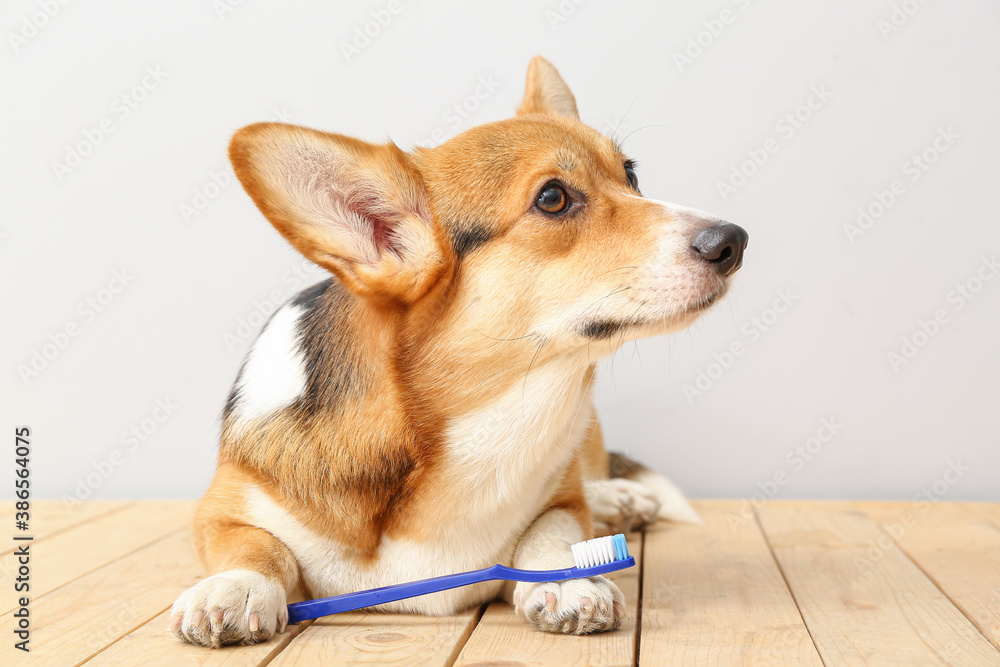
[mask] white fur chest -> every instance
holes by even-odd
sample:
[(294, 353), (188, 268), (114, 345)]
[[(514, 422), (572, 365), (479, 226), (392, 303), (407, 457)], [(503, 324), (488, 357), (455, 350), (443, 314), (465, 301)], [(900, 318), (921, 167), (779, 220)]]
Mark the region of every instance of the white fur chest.
[(483, 551), (493, 551), (509, 546), (536, 517), (553, 494), (573, 454), (578, 448), (593, 418), (589, 388), (583, 386), (585, 371), (571, 362), (552, 363), (534, 371), (488, 406), (453, 421), (446, 433), (446, 458), (456, 504), (463, 508), (463, 534)]
[[(382, 539), (376, 560), (364, 565), (349, 557), (343, 545), (310, 529), (258, 488), (247, 489), (247, 513), (253, 523), (271, 533), (287, 545), (297, 559), (304, 582), (314, 596), (328, 596), (484, 567), (496, 563), (510, 563), (517, 540), (548, 502), (568, 462), (586, 432), (593, 415), (589, 394), (583, 386), (583, 374), (570, 366), (541, 368), (486, 408), (453, 421), (447, 432), (445, 465), (449, 499), (454, 508), (446, 524), (437, 527), (429, 540), (419, 541)], [(445, 615), (498, 596), (502, 584), (494, 582), (394, 603), (389, 610)], [(579, 387), (567, 397), (567, 387)]]

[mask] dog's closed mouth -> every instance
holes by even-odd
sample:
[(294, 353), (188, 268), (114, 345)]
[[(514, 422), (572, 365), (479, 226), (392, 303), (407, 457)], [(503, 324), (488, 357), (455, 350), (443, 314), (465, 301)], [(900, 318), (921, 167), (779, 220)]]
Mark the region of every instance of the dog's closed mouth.
[(649, 320), (625, 320), (599, 319), (589, 320), (581, 324), (578, 329), (580, 336), (596, 341), (609, 339), (623, 331), (635, 327), (665, 325), (669, 326), (689, 316), (703, 312), (716, 303), (726, 292), (725, 288), (721, 288), (704, 297), (678, 314), (671, 316), (659, 321)]
[(636, 321), (606, 320), (591, 320), (584, 323), (580, 328), (580, 334), (584, 337), (594, 340), (602, 340), (610, 338), (624, 329), (643, 324), (642, 322)]

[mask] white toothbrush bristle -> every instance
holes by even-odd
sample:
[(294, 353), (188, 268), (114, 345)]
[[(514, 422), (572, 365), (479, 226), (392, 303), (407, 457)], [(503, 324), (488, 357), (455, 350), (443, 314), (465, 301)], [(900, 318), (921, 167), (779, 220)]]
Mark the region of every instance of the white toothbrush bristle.
[(577, 568), (588, 568), (613, 562), (616, 560), (613, 535), (589, 540), (572, 545), (571, 549)]

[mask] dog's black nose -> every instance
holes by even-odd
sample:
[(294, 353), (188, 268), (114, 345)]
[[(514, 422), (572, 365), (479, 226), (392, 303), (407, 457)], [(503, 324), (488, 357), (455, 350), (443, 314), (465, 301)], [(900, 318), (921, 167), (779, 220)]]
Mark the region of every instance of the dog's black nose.
[(742, 264), (743, 253), (748, 241), (748, 235), (745, 230), (735, 224), (723, 223), (706, 228), (697, 234), (692, 243), (692, 249), (700, 257), (713, 264), (718, 272), (725, 276), (735, 272)]

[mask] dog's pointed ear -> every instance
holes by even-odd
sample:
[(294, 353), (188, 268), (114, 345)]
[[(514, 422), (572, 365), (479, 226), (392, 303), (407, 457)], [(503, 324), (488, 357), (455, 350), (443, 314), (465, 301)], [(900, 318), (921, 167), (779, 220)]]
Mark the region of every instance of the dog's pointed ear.
[(393, 144), (375, 145), (347, 137), (280, 123), (260, 123), (238, 130), (230, 143), (229, 154), (235, 173), (262, 213), (292, 245), (309, 259), (335, 274), (349, 289), (360, 296), (410, 304), (426, 292), (446, 268), (447, 254), (443, 251), (442, 238), (433, 221), (423, 180), (407, 154)]
[(525, 94), (517, 113), (521, 114), (538, 113), (549, 113), (579, 119), (575, 98), (555, 67), (540, 55), (534, 57), (529, 64), (526, 80)]

